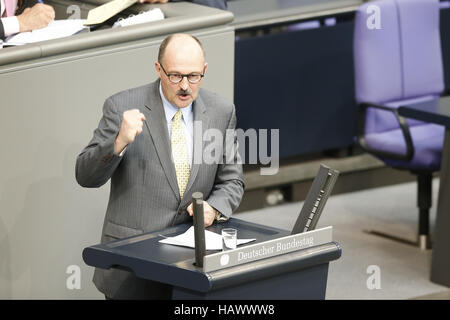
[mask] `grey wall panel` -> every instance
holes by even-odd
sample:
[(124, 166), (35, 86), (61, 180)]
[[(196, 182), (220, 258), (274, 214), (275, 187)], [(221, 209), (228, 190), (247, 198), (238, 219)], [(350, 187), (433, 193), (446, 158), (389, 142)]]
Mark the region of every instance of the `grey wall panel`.
[[(158, 47), (163, 36), (126, 43), (6, 65), (0, 66), (0, 148), (2, 152), (0, 176), (0, 299), (93, 298), (103, 298), (91, 282), (93, 269), (83, 263), (81, 253), (84, 247), (98, 243), (109, 194), (109, 183), (98, 189), (84, 189), (77, 185), (74, 174), (76, 156), (89, 141), (99, 121), (104, 100), (113, 93), (153, 81), (157, 77), (154, 68)], [(231, 99), (233, 98), (234, 32), (232, 28), (222, 26), (193, 32), (204, 44), (209, 65), (203, 86)], [(68, 290), (66, 284), (70, 275), (65, 272), (71, 264), (81, 267), (81, 289)]]

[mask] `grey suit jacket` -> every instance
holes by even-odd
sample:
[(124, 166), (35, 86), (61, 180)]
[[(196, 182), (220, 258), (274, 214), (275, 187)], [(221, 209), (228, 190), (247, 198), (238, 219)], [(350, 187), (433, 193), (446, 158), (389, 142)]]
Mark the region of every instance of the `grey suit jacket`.
[[(76, 179), (82, 187), (100, 187), (111, 179), (110, 196), (103, 227), (101, 242), (103, 243), (147, 232), (160, 230), (192, 219), (185, 210), (191, 201), (192, 193), (198, 191), (202, 192), (206, 201), (224, 215), (230, 217), (241, 201), (244, 188), (242, 167), (238, 153), (235, 154), (233, 163), (211, 164), (193, 162), (189, 181), (184, 196), (180, 199), (175, 169), (171, 157), (170, 141), (163, 107), (159, 91), (159, 79), (153, 83), (121, 92), (106, 99), (103, 109), (103, 116), (88, 146), (79, 154), (76, 164)], [(132, 273), (116, 269), (107, 270), (95, 269), (94, 282), (98, 289), (107, 296), (113, 298), (170, 298), (170, 288), (154, 282), (137, 279)], [(203, 132), (209, 128), (219, 129), (225, 138), (226, 129), (234, 129), (236, 124), (235, 108), (232, 103), (204, 89), (200, 89), (197, 99), (193, 102), (194, 121), (201, 121)], [(128, 147), (122, 158), (114, 154), (114, 141), (119, 131), (123, 112), (136, 107), (145, 115), (146, 119), (143, 130)], [(194, 143), (194, 158), (200, 152)], [(194, 141), (198, 138), (194, 132)]]

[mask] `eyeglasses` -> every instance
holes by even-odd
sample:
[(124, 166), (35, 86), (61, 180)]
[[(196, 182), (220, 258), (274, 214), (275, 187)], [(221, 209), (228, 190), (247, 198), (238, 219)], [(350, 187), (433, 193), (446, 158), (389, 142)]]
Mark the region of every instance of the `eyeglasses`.
[(159, 63), (162, 69), (166, 75), (169, 79), (169, 81), (175, 84), (180, 83), (185, 76), (189, 82), (193, 84), (198, 83), (204, 76), (204, 74), (195, 73), (187, 74), (172, 73), (168, 74), (161, 63)]

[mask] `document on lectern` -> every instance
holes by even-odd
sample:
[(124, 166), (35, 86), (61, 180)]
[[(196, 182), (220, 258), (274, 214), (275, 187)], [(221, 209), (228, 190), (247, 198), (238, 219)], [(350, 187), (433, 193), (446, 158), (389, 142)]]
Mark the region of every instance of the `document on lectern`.
[(115, 15), (129, 7), (137, 2), (139, 0), (114, 0), (93, 9), (89, 11), (87, 19), (85, 25), (93, 25), (100, 24), (104, 22)]
[(49, 23), (50, 24), (46, 27), (28, 32), (22, 32), (7, 38), (4, 43), (5, 46), (15, 46), (49, 40), (57, 39), (70, 36), (79, 33), (84, 32), (88, 32), (89, 28), (84, 25), (85, 19), (68, 19), (66, 20), (55, 20)]
[[(194, 227), (192, 226), (184, 233), (174, 237), (164, 237), (166, 238), (161, 240), (158, 242), (162, 243), (195, 248)], [(206, 230), (205, 229), (205, 234), (206, 250), (222, 250), (222, 236), (219, 234)], [(248, 243), (257, 240), (255, 239), (237, 239), (237, 245)]]

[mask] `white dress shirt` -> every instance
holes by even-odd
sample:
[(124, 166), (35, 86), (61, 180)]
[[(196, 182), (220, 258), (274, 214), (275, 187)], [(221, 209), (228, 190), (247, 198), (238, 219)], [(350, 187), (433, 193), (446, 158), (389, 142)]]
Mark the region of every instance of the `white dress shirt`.
[[(0, 12), (1, 22), (3, 26), (5, 37), (7, 37), (14, 34), (19, 32), (20, 30), (19, 22), (17, 16), (3, 17), (3, 15), (6, 10), (5, 0), (0, 0), (1, 3), (0, 8)], [(17, 10), (17, 6), (18, 0), (13, 0), (13, 5)]]

